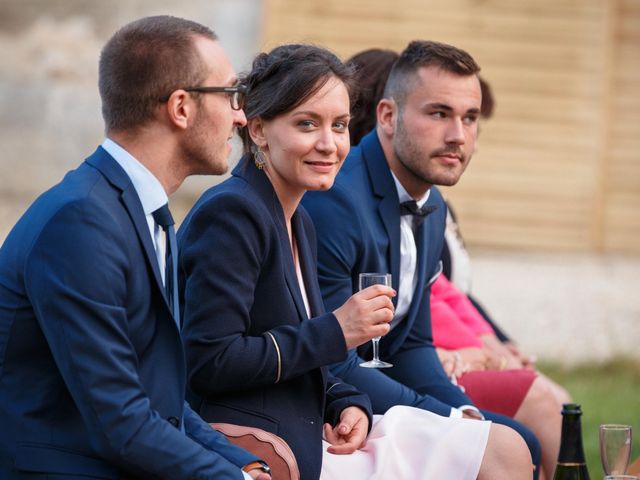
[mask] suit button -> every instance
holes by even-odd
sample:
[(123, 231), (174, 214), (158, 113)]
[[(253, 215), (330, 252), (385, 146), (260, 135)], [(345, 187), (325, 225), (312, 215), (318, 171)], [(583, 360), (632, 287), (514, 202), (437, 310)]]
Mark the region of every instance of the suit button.
[(174, 416), (170, 416), (168, 419), (168, 422), (173, 426), (177, 428), (179, 427), (180, 423), (179, 419), (178, 418)]

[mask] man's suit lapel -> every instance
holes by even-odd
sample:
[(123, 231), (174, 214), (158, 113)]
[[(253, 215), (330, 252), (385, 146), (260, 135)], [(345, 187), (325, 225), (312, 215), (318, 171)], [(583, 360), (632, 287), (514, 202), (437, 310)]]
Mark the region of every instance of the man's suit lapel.
[(145, 215), (139, 198), (132, 183), (127, 175), (117, 162), (100, 146), (95, 153), (87, 159), (87, 163), (99, 170), (107, 179), (112, 185), (121, 191), (121, 197), (123, 204), (131, 219), (148, 261), (151, 267), (156, 283), (162, 292), (166, 303), (169, 304), (165, 289), (163, 285), (155, 250), (153, 245)]
[[(399, 200), (396, 187), (380, 144), (375, 129), (360, 142), (364, 162), (368, 171), (373, 193), (379, 200), (377, 209), (389, 239), (389, 256), (388, 260), (392, 276), (392, 287), (397, 290), (399, 286), (400, 254), (400, 227)], [(392, 302), (396, 302), (395, 296)]]
[(308, 318), (298, 283), (291, 249), (291, 245), (287, 230), (283, 209), (271, 184), (263, 171), (257, 169), (245, 155), (232, 173), (244, 179), (253, 186), (258, 195), (268, 208), (273, 214), (278, 227), (277, 230), (281, 248), (283, 253), (283, 268), (285, 275), (286, 284), (294, 301), (296, 308), (301, 319), (306, 319)]

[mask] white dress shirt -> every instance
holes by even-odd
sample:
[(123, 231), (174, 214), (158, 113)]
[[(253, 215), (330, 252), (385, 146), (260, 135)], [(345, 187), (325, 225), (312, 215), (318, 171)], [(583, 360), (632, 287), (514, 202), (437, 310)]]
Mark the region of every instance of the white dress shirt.
[[(391, 328), (393, 328), (403, 321), (409, 309), (417, 283), (417, 250), (413, 228), (413, 215), (402, 215), (400, 218), (400, 263), (398, 289), (398, 298), (395, 311), (395, 315), (391, 322)], [(395, 183), (400, 203), (415, 200), (418, 206), (422, 208), (429, 198), (430, 190), (420, 199), (413, 199), (402, 185), (395, 175), (391, 172)], [(450, 417), (460, 418), (465, 410), (472, 410), (483, 416), (474, 405), (463, 405), (457, 408), (451, 406)]]
[(164, 189), (158, 179), (142, 164), (123, 148), (112, 140), (108, 138), (102, 143), (102, 148), (106, 150), (116, 161), (123, 169), (131, 181), (142, 205), (146, 218), (149, 230), (155, 250), (163, 282), (165, 273), (165, 263), (166, 241), (165, 236), (161, 228), (154, 220), (152, 213), (159, 208), (168, 203), (168, 197)]
[[(404, 318), (409, 310), (417, 283), (417, 251), (413, 227), (413, 215), (404, 215), (400, 217), (400, 264), (398, 284), (398, 297), (395, 311), (395, 315), (391, 322), (391, 328), (395, 328)], [(391, 172), (395, 183), (400, 203), (414, 200), (408, 193), (394, 174)], [(416, 201), (418, 207), (422, 207), (429, 198), (430, 190), (428, 190), (424, 197)]]

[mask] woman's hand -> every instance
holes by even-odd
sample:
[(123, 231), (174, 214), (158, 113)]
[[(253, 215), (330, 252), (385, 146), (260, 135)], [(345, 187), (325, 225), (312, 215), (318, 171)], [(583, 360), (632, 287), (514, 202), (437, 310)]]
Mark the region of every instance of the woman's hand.
[(485, 350), (491, 359), (491, 364), (490, 369), (494, 370), (517, 369), (525, 368), (525, 365), (520, 357), (499, 340), (495, 335), (481, 335), (481, 339), (484, 345)]
[(535, 370), (536, 364), (537, 359), (535, 355), (527, 355), (522, 352), (516, 345), (511, 342), (506, 342), (503, 344), (505, 348), (520, 360), (524, 368)]
[(462, 375), (469, 370), (470, 366), (463, 360), (461, 355), (456, 351), (452, 351), (436, 348), (436, 351), (444, 370), (448, 377), (457, 380)]
[(272, 478), (270, 474), (264, 473), (261, 469), (257, 468), (246, 472), (252, 479), (257, 480), (272, 480)]
[(483, 371), (489, 369), (491, 361), (485, 350), (477, 347), (470, 347), (456, 350), (468, 367), (468, 371)]
[(340, 307), (333, 312), (336, 317), (344, 335), (347, 348), (351, 349), (365, 343), (373, 338), (386, 335), (390, 329), (389, 322), (393, 319), (394, 307), (391, 298), (397, 294), (391, 287), (380, 285), (373, 285), (353, 295)]
[(353, 406), (345, 408), (341, 413), (340, 422), (333, 428), (327, 422), (324, 426), (325, 439), (332, 445), (326, 450), (330, 453), (337, 454), (351, 454), (364, 445), (367, 436), (369, 420), (366, 414), (358, 407)]

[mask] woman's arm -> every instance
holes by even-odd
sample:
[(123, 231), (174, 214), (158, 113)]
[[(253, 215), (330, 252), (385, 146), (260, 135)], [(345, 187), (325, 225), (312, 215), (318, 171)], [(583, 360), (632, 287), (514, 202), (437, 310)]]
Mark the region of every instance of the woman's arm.
[(273, 312), (260, 312), (263, 319), (268, 318), (273, 327), (258, 325), (252, 317), (257, 285), (264, 268), (273, 258), (273, 253), (278, 247), (278, 233), (268, 211), (246, 192), (225, 192), (202, 202), (179, 233), (181, 289), (183, 302), (183, 337), (186, 348), (190, 386), (196, 394), (204, 398), (224, 392), (245, 390), (276, 383), (298, 376), (314, 368), (341, 360), (347, 354), (344, 339), (335, 316), (328, 314), (300, 323), (297, 311), (278, 307), (285, 299), (273, 298)]

